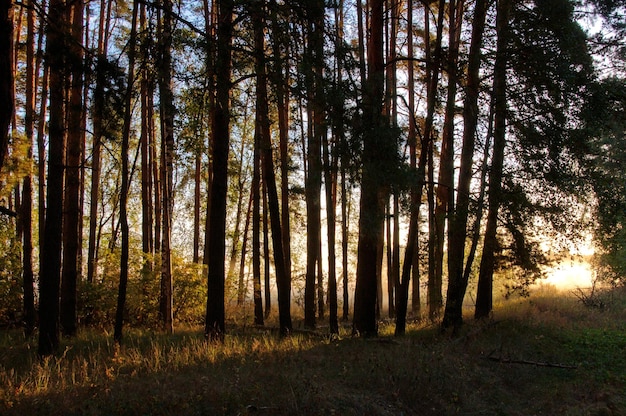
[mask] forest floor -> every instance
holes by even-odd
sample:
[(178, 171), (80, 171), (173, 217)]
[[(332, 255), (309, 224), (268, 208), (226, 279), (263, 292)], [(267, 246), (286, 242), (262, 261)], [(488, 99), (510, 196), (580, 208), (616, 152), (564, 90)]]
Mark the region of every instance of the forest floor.
[(491, 321), (475, 322), (469, 318), (459, 335), (442, 334), (435, 323), (414, 321), (403, 338), (392, 337), (393, 326), (381, 324), (381, 336), (376, 339), (351, 339), (347, 330), (338, 340), (316, 333), (298, 333), (281, 340), (274, 331), (231, 324), (224, 345), (205, 344), (200, 327), (177, 331), (172, 337), (148, 331), (130, 330), (121, 349), (113, 344), (111, 334), (84, 330), (75, 340), (63, 340), (63, 353), (42, 362), (36, 358), (36, 340), (24, 341), (19, 331), (0, 332), (0, 415), (336, 415), (626, 415), (626, 290), (603, 293), (602, 304), (588, 308), (571, 294), (544, 289), (525, 299), (509, 300), (496, 305)]

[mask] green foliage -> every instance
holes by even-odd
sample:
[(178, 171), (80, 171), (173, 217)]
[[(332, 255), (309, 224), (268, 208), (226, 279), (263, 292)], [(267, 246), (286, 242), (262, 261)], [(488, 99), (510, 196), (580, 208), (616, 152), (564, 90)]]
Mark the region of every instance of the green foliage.
[(4, 253), (0, 257), (0, 327), (8, 327), (19, 326), (21, 323), (23, 306), (22, 305), (22, 275), (21, 244), (16, 241), (14, 220), (4, 215), (0, 215), (0, 252)]
[[(158, 304), (160, 292), (160, 268), (157, 260), (146, 255), (144, 268), (135, 263), (130, 265), (127, 293), (125, 323), (130, 326), (147, 327), (157, 327), (159, 323), (158, 310)], [(172, 255), (174, 295), (174, 318), (178, 323), (191, 324), (198, 324), (203, 320), (206, 304), (206, 277), (202, 272), (202, 266), (187, 262), (179, 256)], [(79, 319), (82, 325), (99, 328), (106, 328), (111, 326), (114, 321), (117, 302), (119, 270), (116, 266), (103, 270), (103, 278), (99, 282), (89, 283), (85, 281), (80, 282), (78, 290), (78, 303)], [(119, 264), (118, 251), (108, 254), (106, 261), (111, 264)]]
[(626, 175), (623, 168), (626, 161), (626, 146), (624, 134), (626, 127), (626, 80), (616, 78), (610, 78), (593, 85), (594, 89), (586, 109), (586, 126), (590, 137), (588, 154), (585, 160), (593, 190), (596, 197), (597, 209), (595, 236), (601, 247), (600, 251), (602, 263), (609, 268), (604, 270), (606, 279), (620, 281), (626, 274)]

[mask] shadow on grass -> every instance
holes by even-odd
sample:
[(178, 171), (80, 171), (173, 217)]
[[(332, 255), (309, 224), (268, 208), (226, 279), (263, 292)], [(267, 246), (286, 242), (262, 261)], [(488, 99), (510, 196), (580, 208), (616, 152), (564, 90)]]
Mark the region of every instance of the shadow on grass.
[[(282, 340), (270, 332), (252, 328), (232, 330), (222, 345), (204, 343), (200, 330), (182, 331), (171, 337), (150, 333), (132, 333), (119, 351), (105, 335), (89, 335), (75, 340), (63, 356), (41, 364), (34, 361), (32, 347), (5, 340), (0, 344), (3, 389), (0, 411), (4, 415), (235, 415), (256, 414), (279, 415), (408, 415), (477, 414), (496, 415), (559, 414), (584, 415), (626, 414), (626, 339), (623, 330), (595, 328), (562, 328), (560, 324), (538, 323), (527, 316), (508, 317), (504, 320), (480, 323), (468, 322), (458, 338), (450, 338), (439, 333), (436, 327), (413, 327), (404, 338), (382, 337), (376, 340), (355, 339), (347, 337), (332, 341), (324, 336), (300, 334)], [(513, 361), (548, 362), (575, 365), (575, 370), (517, 363)], [(502, 357), (499, 362), (485, 358)]]

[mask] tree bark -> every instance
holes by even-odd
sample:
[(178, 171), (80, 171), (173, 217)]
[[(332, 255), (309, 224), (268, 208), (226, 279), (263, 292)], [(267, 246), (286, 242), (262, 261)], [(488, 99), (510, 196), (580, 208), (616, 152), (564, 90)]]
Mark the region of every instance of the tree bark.
[(35, 12), (31, 6), (27, 11), (26, 65), (26, 80), (25, 93), (26, 97), (24, 121), (25, 133), (29, 148), (27, 156), (28, 162), (28, 172), (23, 180), (21, 218), (23, 241), (22, 249), (23, 287), (23, 299), (24, 329), (26, 338), (30, 337), (34, 331), (36, 315), (34, 291), (34, 277), (32, 259), (33, 252), (32, 231), (32, 158), (34, 118), (36, 106), (35, 101), (36, 82), (35, 65), (35, 46), (34, 42), (35, 22)]
[(389, 143), (382, 143), (386, 139), (379, 136), (386, 124), (382, 116), (384, 81), (383, 42), (383, 8), (384, 0), (370, 0), (370, 35), (367, 47), (368, 51), (367, 56), (369, 73), (365, 86), (363, 105), (363, 117), (366, 128), (363, 139), (362, 174), (360, 209), (357, 274), (353, 324), (353, 332), (365, 336), (376, 336), (378, 331), (376, 317), (377, 287), (377, 267), (380, 262), (378, 248), (380, 244), (382, 227), (384, 216), (384, 194), (379, 171), (388, 161), (388, 156), (383, 149), (387, 149)]
[(442, 282), (446, 218), (448, 213), (454, 213), (454, 121), (456, 114), (456, 101), (458, 77), (457, 71), (460, 37), (461, 27), (464, 5), (464, 0), (449, 0), (449, 38), (448, 42), (449, 46), (446, 63), (448, 70), (448, 78), (447, 93), (439, 168), (438, 183), (436, 190), (436, 203), (434, 215), (434, 238), (430, 243), (434, 249), (432, 262), (435, 281)]
[(61, 271), (63, 200), (63, 191), (65, 140), (64, 76), (65, 72), (64, 52), (66, 48), (65, 36), (67, 32), (65, 3), (61, 0), (51, 0), (48, 14), (49, 18), (47, 26), (46, 60), (50, 73), (50, 101), (48, 179), (45, 229), (41, 257), (41, 268), (39, 286), (39, 320), (40, 324), (38, 354), (42, 356), (48, 356), (58, 349), (59, 341), (59, 295)]
[[(274, 44), (274, 54), (276, 73), (275, 91), (277, 103), (279, 138), (281, 183), (281, 219), (283, 235), (283, 246), (285, 261), (285, 267), (289, 280), (291, 280), (291, 269), (292, 265), (291, 254), (291, 245), (289, 195), (289, 164), (290, 160), (289, 153), (289, 121), (290, 117), (289, 108), (290, 95), (289, 86), (289, 71), (286, 67), (286, 59), (283, 58), (283, 54), (288, 58), (289, 50), (289, 43), (284, 41), (284, 37), (277, 36), (273, 36)], [(272, 23), (274, 32), (279, 34), (278, 19), (276, 16)], [(277, 8), (275, 0), (271, 0), (270, 4), (275, 13)]]
[[(264, 275), (264, 289), (265, 307), (264, 317), (269, 317), (271, 310), (271, 284), (270, 265), (271, 261), (270, 256), (269, 227), (270, 228), (267, 195), (267, 187), (264, 181), (262, 184), (262, 190), (263, 199), (262, 197), (263, 215), (262, 219), (263, 231), (263, 243)], [(261, 314), (262, 308), (261, 302), (259, 302), (260, 307), (259, 312)], [(255, 303), (255, 313), (257, 306)], [(260, 292), (260, 285), (259, 290)]]
[(14, 26), (13, 18), (14, 14), (13, 1), (9, 0), (2, 0), (0, 3), (0, 172), (2, 170), (9, 143), (9, 130), (14, 111), (14, 87), (13, 70), (14, 64), (13, 60)]
[(242, 305), (245, 300), (247, 289), (245, 282), (245, 271), (247, 250), (249, 230), (250, 224), (250, 218), (252, 214), (252, 195), (249, 199), (248, 206), (246, 212), (246, 217), (242, 239), (243, 239), (242, 244), (241, 253), (238, 276), (238, 299), (237, 304)]
[[(256, 325), (263, 325), (263, 308), (261, 294), (261, 250), (260, 246), (261, 218), (261, 188), (260, 145), (260, 135), (255, 133), (254, 138), (254, 145), (252, 189), (252, 233), (252, 260), (254, 313)], [(243, 297), (244, 293), (240, 292), (243, 304)]]
[(217, 31), (216, 90), (216, 104), (214, 109), (213, 126), (212, 130), (213, 138), (212, 156), (213, 160), (213, 179), (210, 197), (211, 206), (210, 211), (210, 225), (208, 267), (208, 290), (205, 329), (205, 338), (223, 342), (225, 329), (224, 293), (225, 275), (225, 239), (229, 144), (230, 138), (230, 100), (231, 78), (231, 55), (233, 31), (233, 13), (234, 5), (232, 0), (220, 0), (219, 5), (219, 15)]
[(93, 129), (91, 159), (92, 159), (91, 174), (89, 237), (88, 242), (87, 273), (87, 281), (92, 283), (97, 276), (98, 248), (98, 210), (100, 195), (101, 153), (103, 130), (104, 96), (105, 80), (104, 66), (107, 58), (108, 42), (109, 13), (110, 9), (105, 0), (101, 0), (100, 5), (100, 15), (99, 19), (96, 76), (93, 100), (92, 121)]
[(83, 30), (83, 17), (84, 5), (82, 0), (78, 0), (72, 3), (71, 42), (69, 46), (68, 67), (71, 77), (68, 108), (68, 122), (65, 179), (64, 212), (63, 219), (63, 259), (60, 310), (60, 324), (64, 336), (75, 336), (77, 329), (77, 283), (80, 271), (78, 267), (79, 243), (80, 195), (83, 152), (82, 129), (82, 119), (84, 115), (83, 99), (83, 54), (82, 50)]
[[(324, 2), (317, 0), (310, 3), (307, 9), (309, 19), (308, 36), (309, 42), (305, 52), (312, 67), (307, 74), (310, 112), (312, 116), (312, 129), (308, 139), (307, 154), (308, 169), (306, 178), (305, 193), (307, 216), (307, 262), (306, 266), (304, 323), (305, 327), (313, 329), (316, 325), (316, 308), (315, 304), (316, 294), (316, 277), (320, 277), (316, 272), (321, 261), (320, 253), (321, 235), (321, 187), (322, 177), (321, 146), (322, 138), (326, 133), (326, 127), (324, 122), (322, 72), (324, 64), (323, 58)], [(318, 303), (322, 301), (318, 292)], [(322, 287), (321, 282), (318, 282), (318, 289)], [(321, 307), (323, 312), (323, 303)]]
[(479, 74), (481, 59), (481, 52), (487, 7), (487, 2), (483, 0), (477, 0), (474, 7), (474, 18), (472, 22), (472, 34), (467, 72), (466, 93), (463, 112), (464, 125), (462, 150), (459, 174), (457, 196), (454, 213), (450, 215), (449, 221), (448, 248), (448, 272), (449, 280), (442, 329), (453, 327), (457, 330), (463, 323), (462, 306), (467, 284), (463, 276), (464, 253), (469, 205), (470, 187), (478, 117)]
[(255, 64), (257, 76), (257, 103), (256, 111), (257, 117), (255, 129), (255, 135), (260, 134), (261, 155), (263, 179), (266, 184), (268, 193), (268, 206), (269, 210), (278, 295), (280, 333), (284, 336), (289, 334), (292, 330), (291, 311), (291, 284), (290, 277), (286, 270), (283, 247), (282, 232), (280, 220), (279, 203), (275, 176), (270, 133), (267, 87), (267, 78), (265, 66), (264, 45), (263, 33), (265, 24), (264, 20), (265, 0), (260, 0), (257, 5), (258, 9), (253, 12), (253, 24), (255, 35)]
[[(151, 151), (153, 135), (153, 111), (150, 105), (150, 100), (149, 96), (152, 92), (151, 83), (151, 74), (148, 68), (150, 44), (148, 42), (150, 37), (148, 33), (145, 37), (146, 41), (142, 46), (143, 54), (142, 58), (143, 60), (140, 71), (141, 130), (140, 135), (141, 167), (141, 190), (142, 212), (142, 250), (144, 255), (142, 272), (145, 276), (152, 271), (153, 260), (152, 256), (154, 248), (154, 224), (153, 213), (154, 209), (153, 198), (153, 178), (151, 160)], [(140, 6), (140, 27), (142, 32), (148, 30), (146, 19), (146, 6), (143, 2)]]
[(497, 43), (496, 57), (494, 67), (493, 91), (494, 103), (494, 142), (492, 160), (489, 178), (489, 189), (488, 193), (489, 207), (479, 274), (475, 312), (475, 319), (487, 318), (491, 312), (493, 303), (493, 278), (495, 255), (498, 246), (497, 237), (497, 221), (501, 198), (501, 186), (503, 170), (504, 154), (506, 143), (506, 114), (507, 110), (506, 93), (506, 75), (509, 31), (508, 29), (511, 4), (510, 0), (498, 0), (497, 7), (496, 29), (498, 38)]
[(133, 4), (131, 27), (128, 49), (128, 74), (122, 135), (121, 155), (122, 169), (122, 181), (120, 193), (120, 209), (121, 245), (120, 270), (119, 284), (114, 332), (114, 339), (116, 343), (121, 344), (123, 333), (123, 322), (124, 318), (129, 267), (129, 230), (127, 206), (130, 182), (129, 165), (128, 159), (130, 135), (132, 112), (132, 100), (135, 78), (134, 70), (136, 50), (136, 29), (139, 6), (139, 2), (135, 1)]
[(160, 58), (158, 70), (160, 98), (161, 122), (161, 157), (163, 161), (162, 166), (163, 171), (161, 175), (162, 181), (162, 220), (161, 269), (160, 316), (165, 332), (173, 333), (173, 289), (171, 255), (171, 234), (173, 207), (173, 170), (174, 148), (174, 107), (171, 76), (172, 65), (171, 60), (172, 34), (172, 0), (164, 0), (161, 21), (161, 30), (159, 35), (160, 49)]

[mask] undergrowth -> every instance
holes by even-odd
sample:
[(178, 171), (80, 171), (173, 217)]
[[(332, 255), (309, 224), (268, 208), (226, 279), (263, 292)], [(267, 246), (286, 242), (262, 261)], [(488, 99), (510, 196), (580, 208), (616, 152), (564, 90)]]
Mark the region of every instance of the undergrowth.
[(496, 305), (492, 319), (481, 322), (467, 321), (461, 332), (453, 336), (441, 333), (436, 323), (416, 321), (409, 325), (407, 335), (401, 338), (392, 337), (393, 327), (382, 324), (379, 339), (351, 339), (347, 325), (337, 339), (326, 336), (323, 332), (302, 332), (282, 339), (272, 330), (239, 325), (232, 326), (223, 344), (206, 343), (199, 328), (179, 329), (173, 336), (139, 329), (129, 330), (121, 347), (115, 346), (109, 333), (84, 330), (76, 339), (64, 340), (60, 355), (41, 361), (37, 359), (35, 340), (26, 341), (16, 330), (0, 333), (0, 415), (42, 414), (73, 415), (148, 414), (152, 415), (261, 414), (435, 415), (448, 414), (526, 415), (530, 414), (607, 415), (626, 414), (626, 297), (623, 292), (613, 295), (613, 301), (604, 309), (584, 307), (576, 298), (544, 288), (527, 299), (512, 300)]

